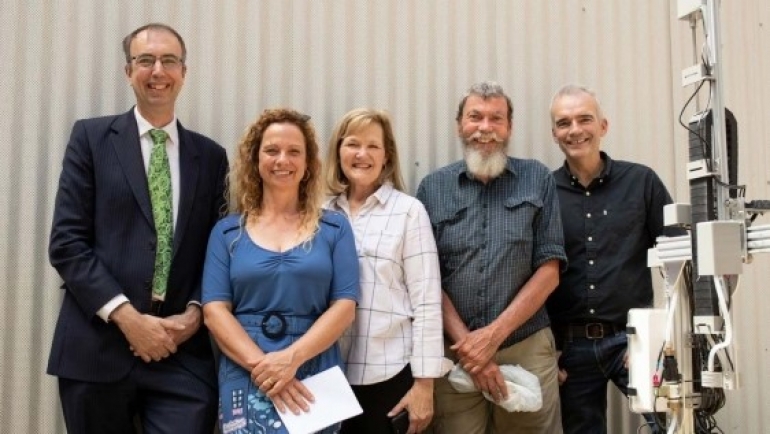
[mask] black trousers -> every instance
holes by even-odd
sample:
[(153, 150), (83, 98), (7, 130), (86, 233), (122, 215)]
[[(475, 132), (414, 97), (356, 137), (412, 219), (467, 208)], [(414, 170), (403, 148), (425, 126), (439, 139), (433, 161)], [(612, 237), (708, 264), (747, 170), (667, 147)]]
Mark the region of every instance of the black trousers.
[(404, 396), (412, 386), (414, 382), (410, 366), (406, 365), (404, 369), (391, 379), (379, 383), (368, 385), (352, 386), (353, 391), (362, 407), (363, 413), (353, 418), (344, 421), (342, 425), (341, 434), (392, 434), (390, 419), (387, 414)]
[(167, 434), (176, 433), (209, 434), (214, 432), (216, 417), (218, 394), (214, 388), (174, 361), (168, 359), (161, 362), (138, 363), (126, 378), (114, 383), (95, 383), (59, 378), (59, 390), (67, 432), (74, 434), (136, 434), (135, 422), (138, 417), (142, 434)]

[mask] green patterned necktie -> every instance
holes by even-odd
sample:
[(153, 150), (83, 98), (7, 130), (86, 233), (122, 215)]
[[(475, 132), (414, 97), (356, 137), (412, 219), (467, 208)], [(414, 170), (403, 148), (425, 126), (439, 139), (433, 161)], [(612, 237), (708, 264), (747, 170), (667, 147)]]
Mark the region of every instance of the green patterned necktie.
[(161, 301), (165, 300), (172, 253), (173, 228), (172, 211), (172, 189), (169, 163), (166, 150), (166, 141), (169, 135), (162, 129), (153, 129), (149, 131), (153, 144), (149, 166), (148, 180), (152, 210), (157, 236), (156, 254), (153, 279), (152, 299)]

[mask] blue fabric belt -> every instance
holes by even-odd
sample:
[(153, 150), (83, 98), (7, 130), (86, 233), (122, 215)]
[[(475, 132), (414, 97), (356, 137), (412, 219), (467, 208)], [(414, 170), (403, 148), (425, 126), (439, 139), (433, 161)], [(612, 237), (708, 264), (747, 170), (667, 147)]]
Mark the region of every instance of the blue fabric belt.
[(236, 319), (245, 326), (255, 326), (260, 327), (264, 335), (271, 339), (280, 339), (287, 335), (304, 335), (317, 319), (315, 316), (303, 316), (283, 314), (279, 312), (267, 312), (258, 314), (240, 314), (236, 315)]

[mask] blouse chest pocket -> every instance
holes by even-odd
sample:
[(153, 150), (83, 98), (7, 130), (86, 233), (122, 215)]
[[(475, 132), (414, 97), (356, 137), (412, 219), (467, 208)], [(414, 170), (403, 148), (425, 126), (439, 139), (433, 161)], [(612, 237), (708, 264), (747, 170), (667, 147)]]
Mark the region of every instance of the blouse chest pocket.
[(361, 247), (359, 255), (365, 257), (386, 259), (391, 261), (400, 262), (399, 259), (401, 256), (402, 234), (391, 231), (369, 231), (363, 237), (360, 243)]

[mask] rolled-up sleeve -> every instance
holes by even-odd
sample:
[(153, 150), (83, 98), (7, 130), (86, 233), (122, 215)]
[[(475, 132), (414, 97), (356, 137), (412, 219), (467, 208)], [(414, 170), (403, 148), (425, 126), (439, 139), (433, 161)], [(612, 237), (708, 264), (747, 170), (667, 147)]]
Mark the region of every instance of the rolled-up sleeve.
[(533, 270), (547, 262), (557, 258), (560, 262), (560, 272), (566, 271), (567, 265), (567, 259), (564, 247), (564, 238), (560, 212), (560, 208), (554, 179), (551, 173), (547, 172), (543, 175), (542, 186), (542, 196), (543, 204), (540, 215), (536, 219), (533, 225), (534, 231), (534, 239), (532, 263)]

